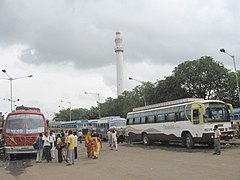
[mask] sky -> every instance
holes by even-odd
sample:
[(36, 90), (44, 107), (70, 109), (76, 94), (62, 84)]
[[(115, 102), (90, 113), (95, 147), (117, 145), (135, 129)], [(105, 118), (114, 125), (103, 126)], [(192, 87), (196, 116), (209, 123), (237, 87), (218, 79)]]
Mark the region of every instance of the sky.
[[(175, 67), (187, 60), (194, 60), (204, 56), (209, 56), (222, 63), (227, 68), (234, 71), (232, 58), (218, 51), (222, 48), (235, 57), (237, 69), (239, 69), (240, 53), (240, 0), (170, 0), (166, 1), (162, 0), (68, 0), (51, 1), (47, 0), (0, 0), (0, 68), (6, 70), (10, 77), (15, 78), (33, 75), (32, 78), (17, 79), (13, 81), (13, 101), (20, 100), (14, 104), (28, 106), (39, 107), (50, 120), (53, 114), (64, 108), (69, 108), (71, 103), (71, 108), (89, 108), (97, 105), (98, 96), (94, 94), (83, 94), (87, 92), (100, 94), (100, 102), (104, 102), (108, 97), (117, 98), (116, 75), (116, 55), (114, 51), (115, 43), (115, 35), (118, 31), (122, 33), (124, 50), (123, 54), (124, 60), (124, 90), (131, 90), (141, 83), (134, 81), (129, 81), (128, 76), (138, 80), (154, 82), (172, 74)], [(6, 113), (10, 111), (10, 82), (4, 73), (0, 71), (0, 112)]]

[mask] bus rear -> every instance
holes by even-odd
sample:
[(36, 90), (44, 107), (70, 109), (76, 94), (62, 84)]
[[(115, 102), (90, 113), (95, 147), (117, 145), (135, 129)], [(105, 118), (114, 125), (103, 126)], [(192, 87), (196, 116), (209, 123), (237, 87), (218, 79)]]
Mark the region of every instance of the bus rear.
[(4, 123), (3, 132), (5, 147), (5, 152), (8, 154), (32, 153), (36, 153), (36, 151), (33, 147), (33, 144), (36, 138), (38, 137), (39, 133), (43, 133), (47, 131), (47, 125), (46, 120), (43, 114), (44, 113), (41, 113), (39, 109), (35, 108), (34, 109), (26, 108), (28, 109), (24, 109), (18, 110), (14, 112), (9, 113)]

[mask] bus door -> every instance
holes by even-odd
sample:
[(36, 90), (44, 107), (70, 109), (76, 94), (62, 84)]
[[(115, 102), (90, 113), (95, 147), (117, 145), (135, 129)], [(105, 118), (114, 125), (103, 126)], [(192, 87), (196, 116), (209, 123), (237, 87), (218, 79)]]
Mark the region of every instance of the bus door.
[(205, 113), (205, 106), (203, 104), (199, 103), (193, 103), (192, 106), (192, 115), (191, 120), (194, 125), (199, 124), (203, 124), (203, 116)]

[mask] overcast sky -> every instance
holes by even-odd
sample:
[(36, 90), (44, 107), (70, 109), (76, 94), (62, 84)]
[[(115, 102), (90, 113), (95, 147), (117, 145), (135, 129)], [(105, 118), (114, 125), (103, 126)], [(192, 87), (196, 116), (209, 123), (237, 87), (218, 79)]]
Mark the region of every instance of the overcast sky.
[[(231, 54), (235, 56), (238, 70), (240, 58), (240, 0), (170, 0), (166, 1), (160, 0), (54, 0), (0, 0), (0, 68), (5, 69), (12, 78), (26, 76), (32, 74), (33, 78), (20, 79), (13, 81), (13, 100), (20, 99), (15, 105), (33, 106), (38, 107), (50, 117), (53, 112), (57, 112), (63, 107), (68, 108), (70, 104), (59, 102), (62, 100), (72, 102), (72, 108), (87, 108), (97, 105), (97, 95), (85, 95), (84, 92), (100, 93), (101, 102), (110, 97), (116, 98), (117, 91), (116, 84), (116, 55), (114, 51), (114, 45), (115, 34), (118, 30), (122, 33), (124, 50), (124, 90), (131, 90), (140, 83), (133, 81), (129, 81), (128, 76), (139, 80), (154, 82), (172, 74), (174, 67), (187, 60), (194, 60), (206, 55), (212, 57), (216, 60), (221, 62), (228, 68), (233, 70), (233, 63), (231, 58), (219, 52), (219, 48), (224, 48)], [(4, 113), (10, 111), (10, 102), (6, 100), (10, 98), (10, 84), (8, 80), (0, 79), (0, 111)], [(5, 74), (1, 72), (0, 78), (6, 78)]]

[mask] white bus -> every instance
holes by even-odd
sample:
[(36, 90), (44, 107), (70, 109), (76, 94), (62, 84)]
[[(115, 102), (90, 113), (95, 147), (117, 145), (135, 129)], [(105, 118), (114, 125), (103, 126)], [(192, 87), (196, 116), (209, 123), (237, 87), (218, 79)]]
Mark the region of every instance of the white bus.
[(214, 133), (213, 131), (214, 125), (218, 125), (221, 132), (223, 138), (228, 138), (232, 137), (232, 131), (230, 121), (230, 117), (228, 109), (232, 110), (233, 109), (231, 105), (219, 100), (207, 100), (196, 98), (187, 98), (146, 106), (133, 109), (133, 112), (129, 112), (127, 115), (127, 126), (125, 130), (125, 134), (129, 142), (143, 141), (144, 144), (147, 145), (153, 142), (158, 141), (166, 144), (171, 141), (175, 141), (182, 142), (182, 144), (188, 148), (193, 148), (195, 143), (205, 143), (213, 146), (213, 137)]
[(126, 126), (126, 119), (124, 118), (119, 117), (121, 116), (112, 116), (110, 117), (104, 117), (100, 119), (89, 120), (95, 128), (97, 133), (101, 135), (102, 137), (102, 139), (107, 140), (107, 130), (112, 127), (114, 127), (117, 131), (120, 128), (125, 128)]

